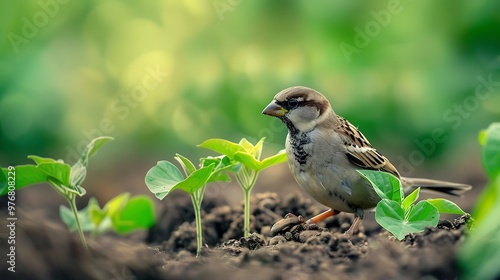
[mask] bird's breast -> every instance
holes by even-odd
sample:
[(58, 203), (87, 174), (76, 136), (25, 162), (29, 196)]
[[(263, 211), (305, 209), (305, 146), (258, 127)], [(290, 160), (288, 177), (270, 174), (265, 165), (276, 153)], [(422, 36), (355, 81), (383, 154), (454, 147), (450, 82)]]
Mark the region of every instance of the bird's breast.
[(290, 169), (295, 179), (302, 189), (320, 203), (333, 209), (345, 212), (354, 212), (357, 208), (366, 209), (371, 208), (375, 206), (379, 199), (372, 188), (368, 187), (354, 168), (348, 162), (344, 151), (336, 149), (326, 143), (321, 142), (322, 138), (315, 137), (315, 134), (306, 135), (295, 138), (289, 135), (287, 138), (286, 149)]

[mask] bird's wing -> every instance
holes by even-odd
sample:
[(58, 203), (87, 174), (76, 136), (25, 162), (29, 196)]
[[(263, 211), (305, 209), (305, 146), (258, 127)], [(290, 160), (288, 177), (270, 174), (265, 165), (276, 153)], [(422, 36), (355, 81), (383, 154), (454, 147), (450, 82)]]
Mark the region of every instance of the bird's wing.
[(347, 151), (346, 155), (350, 162), (357, 166), (367, 169), (384, 171), (392, 174), (399, 178), (400, 175), (396, 168), (391, 164), (387, 158), (382, 155), (373, 147), (362, 133), (354, 126), (345, 119), (338, 116), (339, 120), (338, 125), (334, 130), (344, 136), (344, 142)]

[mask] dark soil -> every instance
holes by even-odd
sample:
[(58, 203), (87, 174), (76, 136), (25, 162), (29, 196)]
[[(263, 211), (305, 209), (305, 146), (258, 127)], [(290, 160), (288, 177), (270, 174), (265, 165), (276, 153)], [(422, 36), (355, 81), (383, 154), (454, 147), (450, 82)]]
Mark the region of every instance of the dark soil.
[[(459, 273), (455, 259), (456, 250), (463, 239), (468, 217), (461, 217), (453, 221), (442, 220), (437, 228), (429, 228), (422, 233), (409, 235), (402, 243), (380, 228), (366, 229), (361, 225), (358, 232), (349, 239), (344, 234), (352, 220), (352, 215), (344, 214), (331, 218), (319, 226), (305, 227), (300, 224), (273, 237), (270, 232), (271, 226), (289, 212), (309, 217), (322, 211), (309, 200), (293, 194), (282, 198), (272, 192), (253, 195), (252, 204), (252, 235), (242, 239), (243, 217), (242, 205), (230, 208), (224, 201), (216, 200), (205, 201), (203, 206), (204, 248), (200, 257), (195, 258), (196, 242), (194, 216), (189, 197), (181, 194), (166, 198), (156, 226), (149, 231), (147, 238), (137, 235), (121, 237), (108, 234), (90, 242), (90, 256), (85, 253), (76, 234), (68, 232), (61, 224), (49, 221), (37, 213), (20, 213), (16, 236), (16, 273), (8, 272), (2, 259), (0, 279), (183, 279), (220, 279), (224, 277), (234, 279), (456, 279)], [(6, 252), (6, 235), (2, 232), (0, 239), (1, 251)]]

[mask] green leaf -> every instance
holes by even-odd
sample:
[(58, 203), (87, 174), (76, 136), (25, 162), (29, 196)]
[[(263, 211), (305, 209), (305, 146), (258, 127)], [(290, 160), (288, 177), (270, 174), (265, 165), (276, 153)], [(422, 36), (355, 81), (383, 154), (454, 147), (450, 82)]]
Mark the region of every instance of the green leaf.
[(207, 181), (207, 183), (216, 182), (231, 182), (231, 179), (225, 170), (217, 170), (219, 171), (214, 171), (210, 177)]
[(71, 179), (71, 167), (67, 164), (60, 160), (55, 160), (51, 158), (45, 158), (33, 155), (27, 157), (33, 160), (37, 163), (37, 168), (43, 172), (47, 175), (46, 181), (50, 183), (55, 187), (60, 189), (65, 192), (72, 192), (77, 194), (81, 196), (86, 192), (84, 191), (82, 192), (80, 188), (72, 188)]
[(260, 163), (253, 155), (246, 152), (238, 152), (234, 154), (234, 160), (239, 162), (244, 165), (244, 166), (253, 170), (259, 170), (260, 168)]
[(27, 156), (37, 163), (37, 168), (44, 172), (47, 176), (47, 181), (58, 187), (67, 191), (73, 192), (82, 195), (78, 188), (71, 188), (72, 184), (71, 175), (71, 167), (67, 164), (66, 164), (61, 160), (57, 160), (50, 158), (45, 158), (34, 155)]
[(121, 211), (127, 202), (131, 194), (127, 193), (123, 193), (113, 198), (113, 199), (107, 202), (103, 209), (107, 216), (111, 217), (117, 213)]
[[(248, 168), (256, 171), (260, 171), (266, 168), (286, 161), (287, 159), (286, 154), (284, 150), (273, 156), (267, 158), (262, 161), (259, 161), (261, 154), (264, 141), (265, 138), (263, 138), (249, 151), (238, 151), (234, 152), (233, 156), (228, 156)], [(250, 149), (251, 144), (244, 138), (240, 141), (240, 145), (247, 147), (244, 149)], [(237, 173), (239, 169), (237, 170), (232, 170)], [(233, 168), (237, 166), (234, 164)]]
[(184, 180), (175, 185), (174, 188), (178, 188), (190, 194), (192, 194), (199, 189), (205, 185), (210, 177), (215, 167), (216, 166), (212, 164), (212, 165), (205, 167), (199, 169), (194, 172)]
[[(90, 219), (98, 233), (100, 233), (113, 228), (117, 233), (122, 234), (129, 232), (136, 229), (149, 228), (154, 222), (155, 218), (154, 205), (149, 197), (145, 196), (137, 196), (129, 199), (129, 193), (124, 193), (115, 197), (106, 203), (106, 205), (101, 210), (96, 199), (95, 198), (91, 198), (87, 207)], [(67, 217), (65, 218), (71, 222), (71, 218)]]
[(86, 166), (81, 161), (76, 162), (71, 168), (70, 179), (70, 186), (74, 188), (74, 190), (78, 190), (77, 186), (80, 186), (83, 182), (86, 176), (87, 172)]
[(481, 193), (475, 204), (473, 215), (475, 222), (473, 230), (467, 237), (461, 247), (458, 253), (459, 264), (462, 269), (461, 278), (466, 279), (497, 279), (500, 274), (500, 266), (497, 265), (500, 261), (500, 236), (498, 233), (500, 230), (500, 223), (498, 217), (498, 213), (500, 213), (500, 123), (493, 123), (479, 134), (479, 143), (482, 145), (481, 156), (483, 166), (490, 179), (488, 184)]
[(89, 215), (90, 220), (91, 220), (95, 227), (98, 227), (106, 217), (106, 211), (100, 208), (98, 201), (93, 197), (89, 199), (88, 207)]
[(82, 187), (80, 186), (76, 186), (75, 185), (74, 190), (79, 196), (82, 196), (86, 194), (86, 190)]
[[(46, 173), (40, 169), (39, 169), (34, 165), (20, 165), (15, 167), (15, 171), (10, 171), (15, 173), (15, 175), (11, 177), (15, 177), (15, 188), (16, 190), (35, 184), (39, 183), (48, 182), (48, 177)], [(6, 186), (0, 194), (0, 195), (4, 195), (8, 192), (8, 188)], [(2, 170), (7, 176), (9, 172), (7, 168), (2, 168)]]
[[(91, 141), (84, 152), (81, 159), (73, 166), (70, 169), (68, 174), (68, 165), (61, 160), (55, 160), (51, 158), (45, 158), (34, 155), (27, 156), (38, 164), (36, 165), (23, 165), (15, 166), (15, 186), (16, 190), (38, 183), (49, 182), (55, 187), (58, 188), (75, 193), (81, 196), (85, 194), (85, 190), (80, 185), (86, 174), (86, 166), (88, 158), (92, 156), (96, 151), (113, 138), (109, 137), (99, 137)], [(0, 195), (4, 195), (8, 192), (8, 188), (4, 186), (2, 189), (2, 181), (0, 181)], [(2, 167), (2, 171), (7, 174), (8, 170)]]
[(488, 132), (487, 134), (487, 129), (482, 129), (479, 133), (478, 137), (478, 141), (481, 146), (484, 146), (486, 142), (487, 136)]
[(89, 217), (94, 226), (93, 234), (100, 234), (105, 232), (111, 229), (112, 228), (111, 221), (110, 217), (108, 217), (107, 212), (100, 208), (100, 207), (97, 200), (96, 199), (92, 197), (89, 201), (88, 207)]
[(239, 145), (243, 147), (245, 151), (251, 153), (254, 148), (254, 145), (249, 142), (246, 138), (242, 138), (239, 143)]
[(282, 150), (275, 155), (274, 155), (267, 158), (262, 161), (259, 167), (259, 171), (267, 168), (287, 161), (287, 156), (285, 150)]
[(70, 184), (70, 177), (71, 167), (67, 164), (56, 162), (48, 163), (50, 162), (46, 162), (38, 165), (37, 168), (41, 170), (45, 173), (46, 173), (48, 177), (52, 177), (65, 186), (69, 186)]
[(401, 207), (401, 205), (396, 202), (392, 200), (386, 199), (382, 199), (377, 205), (375, 215), (376, 221), (384, 228), (401, 240), (405, 235), (402, 236), (398, 235), (400, 233), (402, 225), (404, 221), (404, 211)]
[(222, 158), (225, 157), (227, 158), (227, 156), (225, 156), (221, 155), (223, 156), (214, 157), (210, 157), (200, 158), (200, 166), (203, 167), (210, 166), (208, 165), (215, 164), (217, 167), (221, 162)]
[(384, 172), (372, 170), (358, 170), (359, 173), (370, 182), (379, 196), (383, 199), (389, 199), (395, 201), (401, 205), (403, 198), (403, 193), (400, 182), (396, 177), (391, 174)]
[(229, 177), (228, 172), (231, 172), (233, 169), (235, 164), (226, 156), (225, 156), (221, 158), (219, 163), (214, 166), (216, 166), (213, 173), (210, 177), (208, 181), (209, 182), (221, 181), (224, 182), (231, 182), (231, 178)]
[(114, 140), (114, 137), (103, 136), (102, 137), (98, 137), (92, 140), (86, 147), (86, 148), (82, 153), (81, 160), (84, 166), (87, 166), (88, 160), (91, 156), (92, 157), (102, 146), (110, 141)]
[(491, 210), (500, 200), (500, 123), (492, 123), (486, 130), (482, 130), (479, 135), (479, 141), (482, 146), (481, 153), (481, 157), (483, 166), (490, 179), (489, 183), (481, 193), (475, 204), (473, 212), (473, 216), (477, 223), (480, 223), (488, 214)]
[(227, 156), (221, 156), (220, 161), (218, 167), (216, 164), (216, 168), (219, 170), (226, 169), (233, 167), (234, 167), (235, 163)]
[(192, 162), (190, 160), (183, 156), (179, 154), (176, 154), (176, 157), (174, 157), (180, 164), (186, 176), (188, 176), (193, 172), (197, 169), (196, 168)]
[(404, 199), (402, 204), (405, 211), (418, 199), (419, 195), (420, 187), (418, 187)]
[[(491, 207), (488, 212), (482, 213), (480, 221), (476, 220), (473, 230), (468, 234), (458, 252), (458, 259), (463, 272), (462, 279), (497, 279), (500, 274), (500, 268), (499, 264), (500, 256), (500, 234), (500, 221), (497, 214), (500, 213), (500, 200), (496, 200)], [(492, 181), (487, 188), (494, 187), (500, 189), (500, 177), (496, 181)], [(483, 191), (482, 195), (487, 193)]]
[(121, 211), (117, 212), (111, 217), (113, 229), (120, 234), (124, 234), (134, 230), (141, 229), (148, 229), (154, 224), (155, 220), (155, 215), (154, 204), (150, 198), (144, 195), (140, 195), (130, 198), (126, 203)]
[(219, 153), (227, 156), (232, 159), (237, 152), (245, 152), (245, 148), (238, 144), (222, 139), (209, 139), (197, 146), (201, 147), (206, 148)]
[(200, 165), (204, 167), (208, 166), (211, 164), (215, 164), (216, 168), (215, 170), (225, 170), (229, 172), (235, 173), (239, 172), (240, 169), (242, 165), (238, 162), (231, 159), (228, 156), (224, 155), (220, 155), (222, 156), (215, 157), (211, 157), (201, 158), (200, 160), (201, 164)]
[(204, 167), (214, 164), (215, 168), (212, 174), (206, 183), (213, 182), (230, 182), (231, 178), (228, 176), (227, 172), (232, 171), (234, 164), (227, 156), (218, 156), (220, 157), (215, 157), (201, 158), (200, 160), (201, 164), (200, 165)]
[(71, 168), (70, 179), (70, 187), (77, 193), (81, 196), (85, 195), (81, 191), (81, 186), (80, 186), (83, 182), (87, 174), (87, 170), (88, 162), (89, 158), (93, 156), (103, 145), (112, 140), (115, 139), (111, 137), (104, 136), (98, 137), (94, 139), (87, 145), (80, 158)]
[(155, 194), (157, 198), (162, 199), (174, 190), (178, 188), (190, 194), (197, 190), (206, 184), (215, 167), (214, 164), (199, 169), (190, 174), (186, 179), (183, 179), (182, 175), (178, 168), (168, 161), (160, 161), (157, 165), (148, 171), (145, 181), (151, 192)]
[(498, 176), (496, 180), (491, 180), (481, 193), (475, 204), (472, 216), (473, 216), (477, 223), (479, 223), (490, 213), (492, 208), (497, 204), (500, 204), (500, 176)]
[(375, 217), (378, 223), (383, 227), (394, 235), (398, 240), (402, 240), (407, 234), (412, 233), (421, 232), (428, 226), (436, 226), (439, 220), (439, 214), (437, 209), (431, 204), (426, 201), (421, 201), (409, 209), (409, 212), (406, 216), (400, 204), (395, 201), (387, 199), (383, 199), (377, 204)]
[(439, 212), (439, 213), (444, 214), (444, 213), (449, 214), (453, 214), (464, 215), (465, 213), (458, 205), (453, 202), (443, 198), (436, 198), (434, 199), (427, 199), (426, 201), (433, 205), (435, 207), (436, 207)]
[[(71, 232), (77, 230), (77, 225), (75, 217), (73, 214), (72, 210), (63, 205), (61, 205), (59, 209), (60, 216), (63, 221), (68, 227), (68, 228)], [(89, 232), (94, 230), (96, 228), (95, 227), (90, 218), (88, 207), (85, 208), (77, 212), (78, 217), (83, 231)]]
[(86, 168), (88, 165), (88, 159), (92, 156), (105, 144), (115, 138), (104, 136), (102, 137), (98, 137), (94, 139), (87, 145), (80, 158), (72, 167), (71, 174), (71, 187), (80, 186), (86, 176)]
[(413, 224), (415, 228), (420, 228), (422, 232), (427, 226), (431, 226), (436, 227), (439, 221), (439, 214), (438, 209), (428, 202), (426, 201), (420, 201), (412, 209), (408, 218), (408, 223)]
[(155, 194), (157, 198), (162, 199), (166, 196), (172, 191), (173, 191), (175, 186), (184, 179), (183, 175), (177, 167), (171, 163), (167, 161), (159, 161), (156, 166), (155, 166), (148, 171), (145, 178), (145, 182), (150, 191)]
[(500, 175), (500, 123), (492, 123), (485, 132), (480, 133), (480, 140), (483, 144), (481, 155), (482, 163), (484, 168), (490, 179), (494, 179)]
[(259, 141), (249, 152), (258, 160), (260, 159), (263, 147), (263, 142), (264, 144), (265, 137), (264, 137), (259, 140)]
[(53, 187), (57, 189), (59, 193), (63, 193), (66, 196), (67, 193), (73, 193), (77, 195), (82, 196), (86, 193), (86, 190), (80, 187), (74, 188), (69, 187), (64, 185), (60, 182), (51, 177), (48, 177), (47, 182)]
[(44, 163), (55, 163), (57, 162), (61, 163), (65, 163), (64, 162), (63, 160), (57, 160), (50, 158), (45, 158), (34, 155), (29, 155), (28, 158), (33, 160), (38, 165)]

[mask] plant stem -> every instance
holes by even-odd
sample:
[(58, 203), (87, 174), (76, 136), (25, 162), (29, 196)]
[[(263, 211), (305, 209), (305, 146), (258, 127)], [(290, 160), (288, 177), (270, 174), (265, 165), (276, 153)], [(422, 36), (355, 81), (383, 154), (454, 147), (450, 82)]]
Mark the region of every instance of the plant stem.
[(249, 184), (249, 188), (250, 190), (254, 187), (258, 174), (258, 172), (256, 171), (252, 171), (252, 175), (251, 175), (252, 177)]
[(193, 205), (195, 213), (195, 219), (197, 238), (197, 252), (196, 256), (198, 257), (202, 249), (203, 243), (202, 229), (201, 218), (201, 205), (206, 187), (206, 185), (205, 185), (193, 193), (191, 194), (191, 198)]
[(76, 205), (76, 198), (75, 194), (70, 194), (70, 195), (66, 197), (72, 210), (77, 226), (77, 227), (81, 241), (84, 247), (86, 252), (89, 253), (89, 251), (80, 221), (79, 222), (78, 211)]
[(247, 170), (246, 167), (242, 167), (241, 174), (236, 174), (237, 181), (238, 181), (244, 193), (244, 237), (248, 236), (250, 232), (250, 217), (251, 213), (250, 198), (251, 191), (255, 183), (257, 178), (258, 172), (251, 170)]
[(246, 237), (249, 235), (250, 229), (250, 198), (251, 188), (247, 189), (244, 189), (244, 237)]
[(196, 232), (197, 236), (197, 252), (196, 256), (198, 257), (201, 251), (202, 247), (202, 238), (201, 219), (200, 206), (194, 194), (192, 194), (191, 197), (194, 209), (195, 215)]
[(56, 184), (51, 181), (49, 181), (50, 185), (52, 186), (54, 190), (62, 196), (68, 198), (66, 199), (70, 199), (68, 197), (70, 194), (62, 188), (60, 187)]

